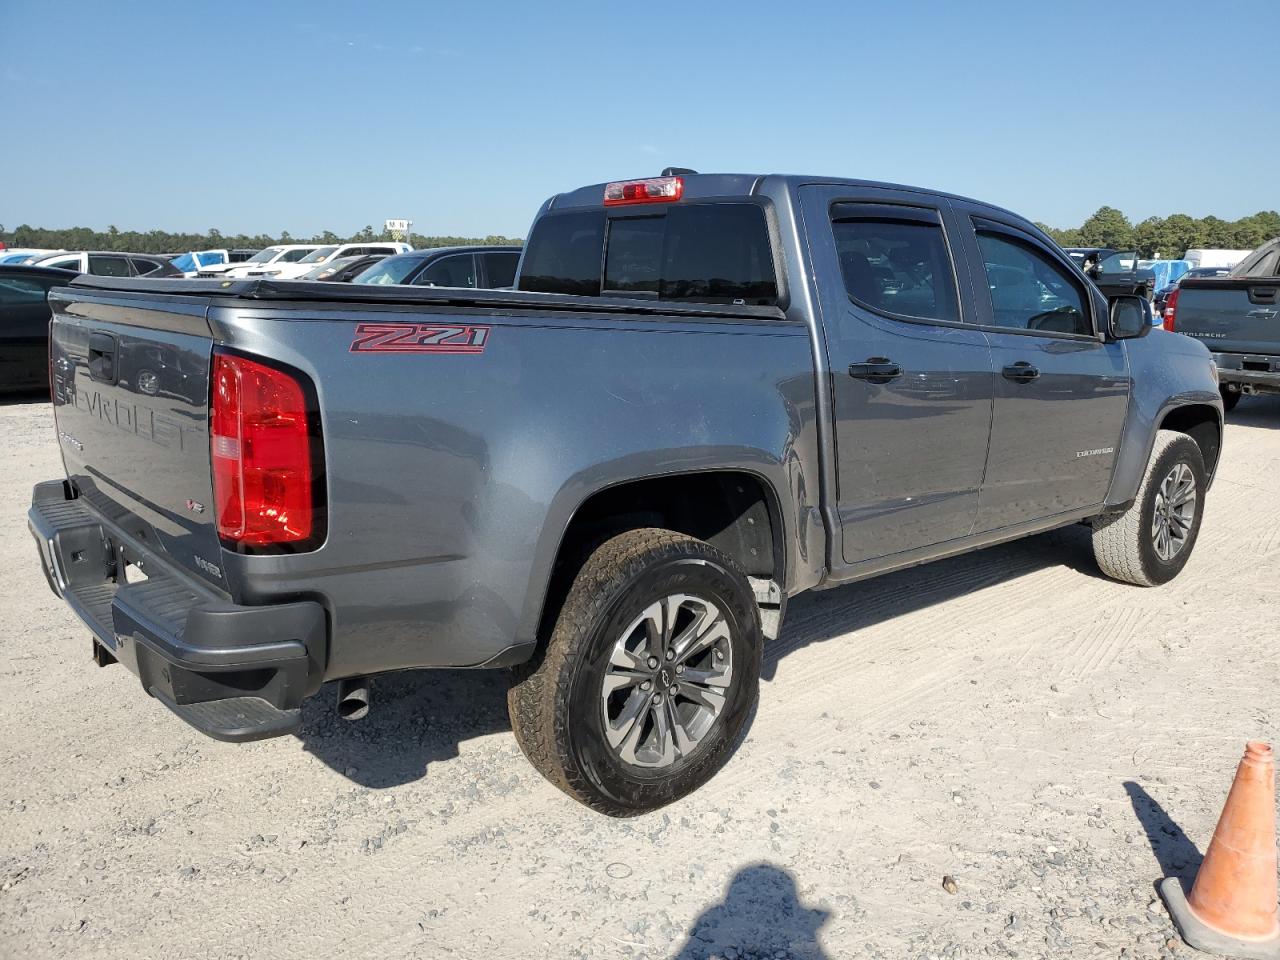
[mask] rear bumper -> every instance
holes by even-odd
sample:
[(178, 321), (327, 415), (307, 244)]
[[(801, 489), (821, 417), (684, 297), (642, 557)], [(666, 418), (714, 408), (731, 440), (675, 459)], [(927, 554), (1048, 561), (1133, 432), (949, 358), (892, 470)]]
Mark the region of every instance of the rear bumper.
[[(166, 559), (120, 533), (87, 508), (61, 480), (36, 485), (27, 523), (37, 543), (46, 580), (93, 632), (95, 659), (102, 665), (118, 660), (137, 676), (146, 691), (206, 735), (225, 741), (248, 741), (290, 733), (299, 727), (301, 701), (319, 685), (326, 642), (326, 617), (319, 603), (308, 601), (249, 607), (230, 603), (176, 572)], [(143, 572), (147, 578), (128, 583), (126, 570)]]
[(1280, 393), (1280, 356), (1213, 352), (1212, 354), (1219, 371), (1220, 384), (1242, 388), (1247, 392), (1268, 393)]

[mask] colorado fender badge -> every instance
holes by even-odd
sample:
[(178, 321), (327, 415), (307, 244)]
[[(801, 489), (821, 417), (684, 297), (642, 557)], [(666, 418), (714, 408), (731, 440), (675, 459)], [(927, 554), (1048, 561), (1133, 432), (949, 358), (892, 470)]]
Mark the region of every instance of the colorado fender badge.
[(454, 325), (399, 323), (361, 323), (356, 326), (354, 338), (350, 348), (351, 353), (418, 353), (441, 354), (479, 354), (484, 352), (490, 328), (486, 325)]

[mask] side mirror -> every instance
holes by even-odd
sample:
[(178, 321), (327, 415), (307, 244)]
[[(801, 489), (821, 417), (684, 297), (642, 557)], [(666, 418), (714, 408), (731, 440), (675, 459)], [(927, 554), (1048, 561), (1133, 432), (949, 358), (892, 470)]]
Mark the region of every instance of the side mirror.
[(1109, 324), (1111, 337), (1118, 340), (1138, 338), (1144, 336), (1150, 331), (1152, 324), (1152, 313), (1150, 302), (1141, 297), (1132, 295), (1122, 295), (1114, 298), (1110, 303)]

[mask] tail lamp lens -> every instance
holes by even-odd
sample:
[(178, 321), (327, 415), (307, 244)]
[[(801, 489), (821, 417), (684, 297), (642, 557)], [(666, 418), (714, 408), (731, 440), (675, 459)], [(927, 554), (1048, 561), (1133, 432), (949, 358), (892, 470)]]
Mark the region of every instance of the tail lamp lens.
[(313, 487), (312, 442), (307, 394), (299, 380), (289, 373), (235, 355), (216, 353), (214, 357), (211, 393), (211, 453), (215, 510), (219, 535), (227, 541), (250, 548), (309, 541), (318, 529)]
[(1174, 288), (1166, 299), (1163, 311), (1163, 319), (1162, 324), (1164, 329), (1168, 331), (1174, 331), (1176, 323), (1176, 310), (1179, 293), (1179, 288)]

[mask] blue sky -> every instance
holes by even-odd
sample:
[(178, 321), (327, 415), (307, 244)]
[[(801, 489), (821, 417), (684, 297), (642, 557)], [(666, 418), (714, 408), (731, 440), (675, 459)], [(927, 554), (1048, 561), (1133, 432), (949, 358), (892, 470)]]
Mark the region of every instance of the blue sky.
[(150, 3), (0, 0), (1, 224), (239, 231), (346, 234), (389, 217), (411, 217), (418, 233), (522, 235), (544, 197), (580, 184), (657, 173), (666, 164), (715, 171), (814, 173), (891, 180), (972, 195), (1057, 226), (1075, 226), (1102, 203), (1119, 207), (1135, 219), (1178, 212), (1232, 218), (1280, 206), (1280, 123), (1276, 123), (1275, 3), (1259, 2), (1040, 3), (842, 2), (605, 3), (461, 2)]

